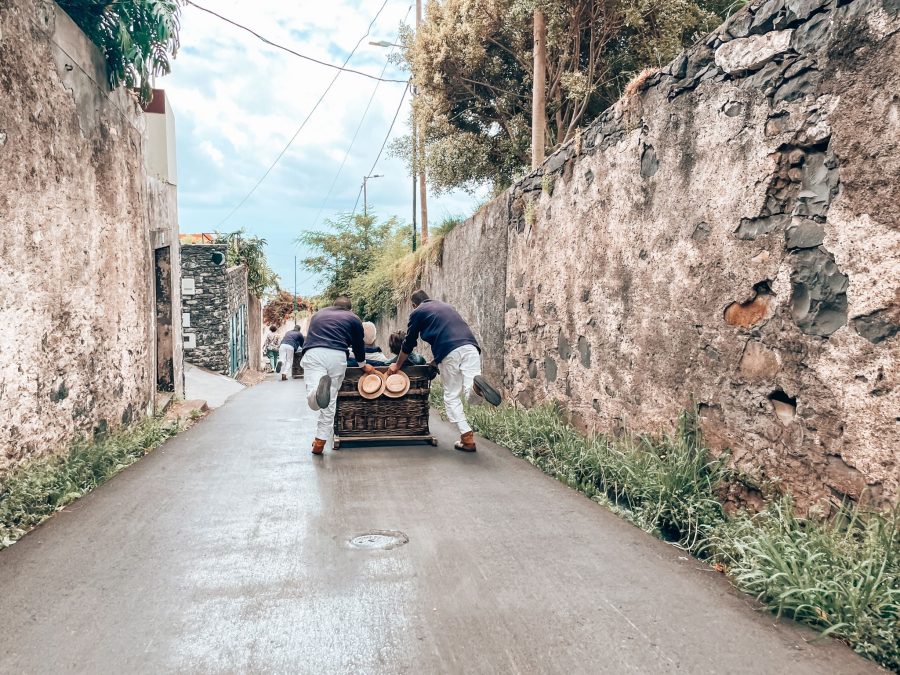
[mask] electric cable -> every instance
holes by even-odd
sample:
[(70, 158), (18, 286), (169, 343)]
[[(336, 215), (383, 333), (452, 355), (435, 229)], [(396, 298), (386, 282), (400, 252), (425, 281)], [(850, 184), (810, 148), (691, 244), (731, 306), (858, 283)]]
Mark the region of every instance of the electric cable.
[[(338, 170), (320, 207), (309, 229), (314, 229), (327, 205), (349, 157), (379, 88), (381, 81), (379, 80), (376, 84), (365, 108), (359, 123), (356, 129)], [(383, 75), (390, 63), (390, 52), (380, 74)], [(402, 24), (406, 22), (412, 9), (412, 5), (410, 5), (404, 18)]]
[(192, 6), (225, 22), (251, 34), (266, 44), (311, 62), (341, 71), (358, 75), (381, 82), (398, 83), (405, 83), (407, 80), (390, 79), (386, 79), (381, 76), (377, 77), (368, 73), (345, 67), (346, 63), (340, 66), (323, 61), (296, 51), (290, 48), (272, 41), (249, 28), (241, 24), (198, 4), (192, 0), (185, 0), (187, 5)]
[[(367, 175), (371, 175), (375, 168), (391, 135), (394, 126), (401, 110), (410, 86), (408, 82), (402, 96), (387, 133), (375, 160)], [(354, 216), (358, 206), (359, 198), (362, 193), (362, 188), (361, 186), (352, 214)]]
[[(244, 197), (219, 223), (215, 228), (218, 229), (228, 221), (247, 201), (254, 193), (275, 167), (293, 143), (329, 92), (343, 71), (339, 69), (313, 107), (301, 123), (293, 135), (262, 176)], [(348, 63), (364, 40), (368, 37), (373, 26), (387, 4), (388, 0), (384, 0), (384, 2), (368, 26), (367, 30), (344, 61), (344, 66)], [(409, 87), (408, 81), (404, 90), (404, 96)]]

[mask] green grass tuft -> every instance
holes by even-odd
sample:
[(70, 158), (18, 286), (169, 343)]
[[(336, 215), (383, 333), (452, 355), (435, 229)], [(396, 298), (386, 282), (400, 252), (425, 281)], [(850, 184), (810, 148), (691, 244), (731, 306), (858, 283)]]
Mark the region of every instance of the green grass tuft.
[(867, 512), (857, 506), (847, 507), (836, 517), (820, 521), (797, 517), (791, 499), (785, 498), (753, 516), (743, 515), (731, 519), (716, 530), (709, 543), (713, 558), (720, 563), (738, 588), (754, 596), (778, 616), (787, 616), (815, 627), (848, 643), (859, 653), (891, 669), (900, 671), (900, 506), (887, 513)]
[(93, 442), (81, 441), (75, 443), (67, 454), (33, 460), (14, 470), (0, 481), (0, 549), (7, 547), (56, 512), (101, 484), (161, 444), (179, 430), (179, 425), (165, 422), (160, 418), (151, 418), (134, 425), (128, 429)]

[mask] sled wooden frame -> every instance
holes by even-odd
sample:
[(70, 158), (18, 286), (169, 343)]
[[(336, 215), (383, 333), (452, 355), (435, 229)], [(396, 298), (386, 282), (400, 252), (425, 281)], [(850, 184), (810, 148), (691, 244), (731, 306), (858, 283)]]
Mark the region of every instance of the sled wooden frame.
[[(412, 366), (402, 370), (410, 377), (410, 390), (401, 398), (392, 398), (383, 395), (375, 399), (365, 399), (359, 394), (357, 386), (363, 370), (358, 367), (351, 367), (347, 369), (345, 378), (338, 393), (337, 406), (334, 425), (334, 448), (339, 449), (342, 443), (348, 443), (416, 441), (437, 445), (437, 441), (431, 433), (429, 427), (429, 396), (431, 382), (428, 378), (429, 370), (428, 366)], [(384, 373), (388, 368), (382, 367), (376, 369)]]

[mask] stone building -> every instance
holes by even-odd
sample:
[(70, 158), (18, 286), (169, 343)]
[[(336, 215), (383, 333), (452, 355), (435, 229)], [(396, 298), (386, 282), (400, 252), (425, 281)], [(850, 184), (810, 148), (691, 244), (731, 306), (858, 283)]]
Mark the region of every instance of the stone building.
[[(182, 324), (185, 359), (192, 364), (233, 377), (249, 366), (250, 346), (250, 331), (247, 274), (246, 266), (226, 267), (226, 245), (209, 243), (181, 245)], [(197, 239), (192, 235), (185, 235), (185, 240)]]
[[(56, 4), (48, 0), (3, 0), (0, 9), (0, 275), (0, 473), (34, 457), (65, 452), (75, 438), (103, 434), (156, 411), (158, 386), (180, 395), (182, 386), (178, 313), (177, 254), (178, 231), (171, 110), (166, 106), (145, 113), (126, 89), (109, 89), (104, 55)], [(166, 159), (161, 164), (153, 161), (155, 154)]]

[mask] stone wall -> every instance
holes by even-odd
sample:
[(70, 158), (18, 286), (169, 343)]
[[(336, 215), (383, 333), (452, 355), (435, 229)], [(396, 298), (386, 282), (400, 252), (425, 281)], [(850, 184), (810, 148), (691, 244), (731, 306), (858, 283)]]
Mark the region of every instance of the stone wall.
[[(505, 317), (501, 328), (491, 319), (485, 342), (504, 347), (504, 387), (522, 405), (559, 400), (583, 429), (651, 431), (671, 429), (680, 412), (697, 404), (706, 437), (715, 451), (732, 450), (731, 463), (745, 474), (731, 496), (745, 503), (758, 503), (762, 494), (787, 489), (804, 507), (822, 499), (867, 498), (876, 503), (896, 502), (900, 488), (900, 390), (897, 371), (900, 342), (900, 5), (895, 0), (773, 0), (752, 4), (661, 71), (651, 75), (533, 173), (454, 232), (444, 245), (444, 266), (426, 273), (425, 286), (450, 292), (454, 301), (498, 305), (496, 280), (472, 274), (473, 267), (448, 268), (446, 261), (476, 258), (486, 229), (508, 229)], [(489, 262), (503, 267), (501, 252)]]
[[(506, 226), (508, 210), (505, 198), (500, 198), (483, 207), (476, 216), (455, 228), (445, 238), (434, 263), (426, 267), (422, 283), (432, 297), (452, 304), (470, 325), (482, 349), (483, 371), (497, 382), (503, 381), (504, 319), (506, 290), (507, 230)], [(378, 344), (388, 353), (388, 336), (393, 331), (406, 328), (411, 306), (408, 302), (398, 308), (396, 317), (386, 318), (378, 322)], [(430, 359), (431, 355), (425, 344), (420, 342), (422, 353)]]
[(244, 325), (243, 335), (248, 337), (247, 284), (247, 271), (245, 266), (227, 268), (225, 262), (227, 245), (221, 244), (207, 244), (193, 245), (182, 244), (181, 249), (182, 301), (185, 316), (184, 337), (185, 359), (191, 363), (227, 375), (236, 375), (247, 363), (247, 344), (243, 348), (244, 354), (237, 369), (232, 371), (230, 361), (231, 317), (238, 314)]
[(185, 360), (193, 364), (221, 373), (228, 373), (228, 309), (225, 258), (226, 246), (209, 244), (197, 245), (181, 244), (182, 309), (185, 321), (183, 325)]
[(145, 119), (131, 95), (123, 90), (110, 91), (106, 83), (105, 60), (98, 50), (54, 3), (43, 0), (6, 0), (0, 4), (0, 326), (0, 472), (29, 457), (65, 451), (74, 437), (99, 432), (124, 424), (151, 412), (156, 385), (153, 257), (148, 235), (151, 228), (145, 156)]

